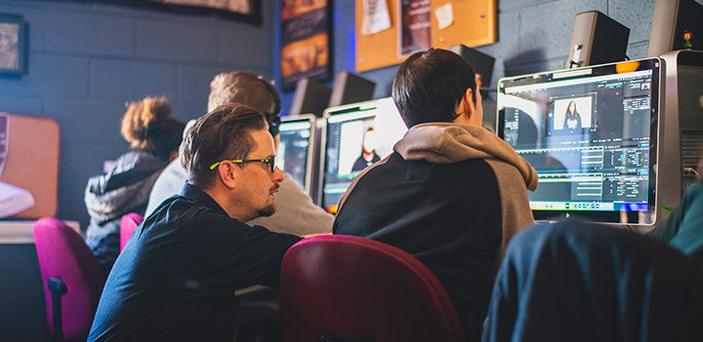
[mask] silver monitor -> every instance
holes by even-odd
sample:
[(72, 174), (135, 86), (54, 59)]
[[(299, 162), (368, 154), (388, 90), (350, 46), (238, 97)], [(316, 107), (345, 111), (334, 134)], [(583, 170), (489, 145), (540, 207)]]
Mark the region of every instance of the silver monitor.
[(662, 123), (667, 133), (661, 139), (662, 150), (666, 152), (661, 158), (662, 164), (668, 167), (660, 169), (660, 174), (667, 182), (659, 193), (664, 203), (669, 209), (678, 205), (683, 193), (689, 185), (698, 181), (698, 166), (703, 154), (703, 51), (680, 50), (667, 53), (661, 56), (665, 69), (665, 82), (663, 82), (665, 98), (664, 105), (664, 116)]
[(336, 107), (328, 108), (325, 112), (326, 123), (323, 135), (321, 159), (320, 186), (321, 204), (328, 212), (335, 213), (340, 200), (356, 176), (366, 167), (386, 157), (392, 153), (393, 145), (408, 131), (390, 97), (376, 100)]
[(661, 168), (659, 140), (663, 127), (660, 123), (660, 90), (662, 63), (658, 58), (647, 59), (513, 77), (501, 79), (498, 85), (498, 134), (506, 141), (538, 171), (539, 183), (537, 190), (528, 195), (535, 219), (548, 220), (574, 216), (593, 221), (652, 226), (663, 213), (659, 206), (662, 178), (657, 175), (657, 168)]
[(295, 180), (308, 194), (312, 194), (313, 177), (315, 172), (314, 163), (314, 152), (316, 147), (315, 127), (316, 129), (315, 115), (311, 114), (300, 115), (284, 117), (279, 127), (280, 131), (280, 141), (277, 153), (277, 165)]

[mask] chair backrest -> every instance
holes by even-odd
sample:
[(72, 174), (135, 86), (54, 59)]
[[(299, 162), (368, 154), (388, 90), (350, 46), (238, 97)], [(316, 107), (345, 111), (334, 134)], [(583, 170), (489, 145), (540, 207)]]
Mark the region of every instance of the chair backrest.
[(345, 341), (464, 341), (464, 336), (455, 309), (443, 287), (429, 269), (414, 257), (399, 249), (380, 242), (358, 237), (341, 235), (327, 235), (302, 240), (287, 251), (282, 262), (280, 295), (281, 341)]
[(136, 213), (129, 213), (122, 216), (120, 224), (120, 253), (126, 245), (126, 244), (131, 236), (143, 220), (143, 216)]
[(50, 331), (55, 334), (52, 324), (53, 318), (51, 295), (48, 286), (48, 278), (59, 278), (67, 287), (66, 293), (61, 296), (61, 310), (63, 335), (67, 341), (80, 340), (85, 340), (89, 332), (97, 307), (103, 285), (103, 277), (98, 262), (78, 233), (61, 221), (54, 218), (40, 218), (34, 225), (34, 235), (38, 259), (44, 291), (47, 320)]

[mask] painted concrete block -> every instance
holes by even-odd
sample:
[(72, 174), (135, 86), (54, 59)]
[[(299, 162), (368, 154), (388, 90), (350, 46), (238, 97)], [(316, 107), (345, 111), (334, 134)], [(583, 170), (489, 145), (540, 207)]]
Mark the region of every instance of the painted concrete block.
[(177, 101), (177, 66), (168, 64), (106, 59), (93, 59), (91, 66), (91, 95), (97, 97), (118, 99), (122, 101), (139, 99), (145, 96), (167, 96), (170, 101)]
[(630, 29), (629, 42), (634, 43), (649, 40), (654, 10), (654, 0), (643, 0), (637, 1), (637, 10), (633, 10), (633, 0), (609, 0), (609, 16)]
[(557, 2), (544, 4), (524, 9), (520, 13), (520, 53), (528, 55), (537, 51), (541, 51), (546, 59), (553, 58), (557, 56), (568, 55), (570, 42), (576, 14), (584, 11), (597, 10), (607, 14), (607, 0), (582, 1), (578, 0), (564, 0)]
[(220, 52), (217, 61), (222, 64), (243, 66), (249, 68), (270, 69), (272, 64), (272, 48), (270, 30), (264, 31), (251, 27), (240, 26), (235, 29), (227, 27), (221, 27), (219, 31), (218, 38), (219, 48)]
[(88, 89), (88, 59), (80, 57), (71, 57), (39, 53), (30, 53), (29, 58), (28, 73), (19, 78), (7, 77), (0, 78), (0, 95), (19, 95), (23, 96), (36, 95), (63, 96), (80, 95), (87, 95)]
[(100, 55), (129, 56), (133, 54), (133, 24), (131, 19), (110, 16), (76, 12), (58, 11), (47, 12), (46, 19), (46, 49), (50, 51), (69, 52), (76, 52), (94, 55)]
[(41, 98), (39, 97), (26, 98), (14, 96), (0, 96), (0, 112), (5, 112), (10, 113), (27, 115), (34, 116), (42, 116), (43, 110), (43, 104)]
[(184, 61), (213, 62), (217, 61), (218, 41), (218, 30), (215, 26), (180, 23), (176, 24), (172, 22), (137, 19), (136, 24), (136, 56), (172, 61)]
[(648, 57), (648, 53), (649, 41), (641, 41), (643, 42), (633, 43), (628, 45), (627, 56), (631, 59), (639, 59)]
[(122, 117), (126, 110), (125, 102), (120, 102), (113, 100), (104, 100), (100, 101), (87, 99), (83, 100), (47, 99), (45, 102), (45, 111), (46, 115), (56, 118), (60, 124), (61, 130), (62, 141), (69, 143), (81, 143), (92, 144), (96, 143), (117, 144), (122, 144), (124, 141), (120, 133), (120, 126)]
[(508, 12), (538, 6), (543, 4), (547, 4), (559, 1), (560, 0), (502, 0), (498, 2), (498, 7), (501, 12)]

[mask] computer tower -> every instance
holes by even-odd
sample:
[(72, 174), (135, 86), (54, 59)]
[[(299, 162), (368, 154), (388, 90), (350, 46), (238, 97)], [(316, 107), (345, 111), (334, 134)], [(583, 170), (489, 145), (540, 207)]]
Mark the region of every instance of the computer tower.
[(630, 29), (604, 14), (598, 11), (588, 11), (577, 14), (572, 34), (571, 43), (569, 47), (569, 56), (567, 68), (573, 68), (599, 64), (603, 64), (625, 60)]
[(659, 177), (671, 181), (660, 189), (660, 195), (668, 197), (668, 202), (662, 202), (672, 208), (678, 205), (680, 199), (688, 186), (697, 180), (695, 171), (700, 160), (703, 155), (703, 51), (685, 50), (680, 50), (667, 53), (661, 56), (665, 65), (664, 100), (664, 113), (663, 120), (664, 130), (667, 134), (660, 138), (660, 149), (663, 153), (664, 158), (658, 168)]
[(330, 88), (311, 79), (307, 78), (298, 82), (296, 88), (290, 110), (288, 115), (298, 115), (302, 114), (313, 113), (318, 117), (322, 116), (324, 109), (328, 106), (332, 92)]
[(703, 6), (694, 0), (656, 0), (654, 10), (649, 42), (648, 55), (652, 57), (659, 56), (667, 52), (680, 49), (687, 48), (684, 36), (685, 31), (691, 31), (690, 43), (693, 49), (703, 50)]
[(375, 88), (375, 82), (371, 81), (360, 76), (349, 72), (341, 72), (336, 75), (333, 88), (328, 107), (333, 107), (352, 103), (361, 102), (372, 99)]
[(494, 58), (477, 50), (468, 47), (462, 44), (450, 46), (449, 49), (462, 57), (467, 62), (472, 65), (477, 73), (481, 75), (482, 87), (489, 88), (491, 84), (492, 77), (495, 60)]

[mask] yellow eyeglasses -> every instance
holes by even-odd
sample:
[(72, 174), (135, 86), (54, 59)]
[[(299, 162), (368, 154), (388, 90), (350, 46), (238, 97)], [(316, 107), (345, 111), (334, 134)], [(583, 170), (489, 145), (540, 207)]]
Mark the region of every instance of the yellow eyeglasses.
[[(260, 163), (267, 165), (268, 165), (271, 172), (274, 172), (276, 166), (275, 163), (275, 158), (267, 158), (265, 159), (249, 159), (241, 160), (243, 159), (226, 160), (222, 160), (224, 161), (228, 161), (237, 164), (244, 164), (253, 162)], [(215, 163), (214, 163), (210, 166), (210, 170), (214, 170), (218, 165), (222, 163), (222, 161), (219, 161)]]

